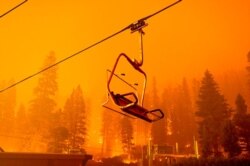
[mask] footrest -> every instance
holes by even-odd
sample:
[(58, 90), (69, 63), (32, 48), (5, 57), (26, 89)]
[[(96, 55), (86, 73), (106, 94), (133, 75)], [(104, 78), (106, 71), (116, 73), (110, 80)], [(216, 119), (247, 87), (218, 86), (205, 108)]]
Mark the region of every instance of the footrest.
[(148, 111), (148, 110), (138, 105), (133, 105), (133, 106), (122, 109), (125, 112), (135, 116), (148, 122), (152, 122), (162, 119), (164, 117), (164, 113), (159, 109), (153, 110), (152, 111)]

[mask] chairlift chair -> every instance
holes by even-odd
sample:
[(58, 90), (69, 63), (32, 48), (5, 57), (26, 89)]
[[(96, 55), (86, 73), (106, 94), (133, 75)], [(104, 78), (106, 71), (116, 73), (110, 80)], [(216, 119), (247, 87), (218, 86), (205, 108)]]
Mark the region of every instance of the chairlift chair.
[[(144, 120), (148, 122), (153, 122), (161, 119), (164, 117), (164, 113), (159, 109), (149, 110), (143, 107), (143, 103), (145, 91), (146, 86), (147, 78), (146, 74), (140, 67), (142, 63), (138, 61), (130, 59), (125, 53), (121, 53), (118, 57), (113, 68), (110, 72), (110, 74), (109, 78), (107, 82), (108, 95), (112, 100), (115, 105), (121, 110), (126, 113), (132, 115), (136, 117)], [(116, 93), (112, 91), (110, 86), (113, 76), (116, 76), (115, 71), (117, 67), (119, 61), (121, 57), (125, 57), (126, 59), (132, 67), (144, 76), (144, 79), (143, 88), (141, 100), (139, 103), (138, 98), (138, 97), (134, 92), (130, 92), (123, 94), (116, 94)], [(104, 106), (108, 109), (110, 107)]]
[[(141, 56), (139, 61), (135, 59), (130, 59), (125, 53), (121, 53), (116, 60), (116, 61), (109, 77), (108, 82), (107, 80), (108, 97), (112, 99), (113, 102), (119, 109), (128, 114), (144, 120), (148, 122), (154, 122), (163, 118), (164, 117), (164, 113), (159, 109), (149, 110), (143, 107), (144, 96), (146, 87), (147, 77), (146, 73), (140, 68), (143, 64), (143, 36), (145, 33), (143, 32), (143, 28), (147, 26), (149, 24), (145, 23), (145, 19), (142, 19), (137, 22), (130, 25), (130, 27), (131, 33), (138, 32), (139, 32), (140, 36), (140, 46)], [(117, 94), (111, 90), (110, 84), (114, 75), (130, 86), (133, 87), (133, 86), (122, 79), (117, 75), (115, 73), (118, 63), (121, 57), (124, 57), (134, 69), (140, 73), (144, 76), (144, 80), (142, 93), (140, 102), (138, 101), (138, 97), (134, 92), (130, 92), (123, 94)], [(104, 104), (103, 106), (117, 112), (117, 111), (113, 109), (108, 107)]]

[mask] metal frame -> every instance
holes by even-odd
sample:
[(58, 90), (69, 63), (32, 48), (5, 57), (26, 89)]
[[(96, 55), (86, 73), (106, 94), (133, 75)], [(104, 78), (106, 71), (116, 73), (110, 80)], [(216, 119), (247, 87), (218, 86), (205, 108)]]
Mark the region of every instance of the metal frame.
[[(108, 95), (108, 99), (103, 105), (104, 107), (129, 117), (134, 118), (125, 114), (123, 114), (123, 113), (112, 108), (107, 107), (106, 104), (109, 100), (109, 98), (111, 98), (114, 104), (120, 108), (123, 111), (131, 115), (135, 116), (148, 122), (153, 122), (161, 119), (164, 117), (164, 113), (159, 109), (157, 109), (149, 111), (143, 107), (144, 96), (146, 87), (147, 80), (147, 76), (145, 72), (139, 67), (143, 64), (143, 60), (139, 61), (139, 62), (135, 60), (130, 59), (125, 53), (121, 53), (117, 58), (113, 68), (111, 71), (107, 70), (111, 73), (108, 79), (107, 83)], [(131, 92), (123, 94), (116, 94), (112, 91), (110, 86), (113, 76), (117, 77), (128, 85), (133, 87), (133, 86), (121, 78), (116, 74), (115, 75), (115, 71), (119, 62), (122, 57), (124, 57), (134, 68), (136, 70), (142, 74), (143, 74), (144, 78), (143, 89), (140, 104), (138, 102), (138, 96), (133, 92)], [(125, 98), (128, 96), (132, 96), (134, 99), (134, 101), (129, 100), (131, 99)]]
[[(112, 91), (110, 87), (110, 84), (112, 79), (115, 74), (115, 71), (117, 67), (119, 61), (121, 57), (125, 57), (127, 60), (134, 68), (135, 69), (144, 75), (143, 89), (140, 104), (143, 105), (145, 91), (146, 87), (147, 79), (146, 73), (140, 68), (141, 64), (140, 66), (141, 63), (137, 63), (139, 62), (135, 60), (131, 60), (125, 53), (121, 53), (116, 60), (115, 64), (112, 70), (109, 78), (107, 82), (107, 87), (109, 95), (110, 93), (111, 95)], [(126, 108), (131, 106), (137, 104), (137, 102), (138, 101), (134, 102), (125, 106), (119, 106), (122, 110), (122, 108)], [(136, 95), (135, 95), (133, 96), (137, 98), (136, 100), (139, 100), (138, 99)]]

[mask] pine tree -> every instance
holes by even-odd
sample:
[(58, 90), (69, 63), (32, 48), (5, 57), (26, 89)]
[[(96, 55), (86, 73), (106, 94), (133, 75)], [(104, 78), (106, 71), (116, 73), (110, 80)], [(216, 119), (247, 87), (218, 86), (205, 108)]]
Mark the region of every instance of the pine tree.
[(84, 101), (82, 89), (79, 85), (76, 89), (74, 89), (71, 95), (67, 100), (64, 107), (64, 120), (67, 128), (69, 132), (69, 148), (74, 149), (79, 149), (83, 150), (84, 149), (84, 145), (86, 138), (87, 131), (86, 124), (86, 114), (85, 116), (86, 110), (86, 106)]
[[(14, 126), (14, 119), (15, 115), (16, 99), (16, 88), (14, 87), (5, 92), (0, 95), (0, 132), (4, 132), (6, 135), (6, 132), (12, 131)], [(8, 82), (2, 81), (0, 84), (1, 87), (4, 87), (10, 84), (13, 84), (14, 81), (12, 80)]]
[(133, 143), (133, 126), (131, 120), (127, 117), (123, 116), (125, 117), (122, 117), (120, 124), (120, 130), (121, 134), (120, 132), (121, 139), (123, 150), (124, 152), (130, 156), (132, 151), (132, 148), (134, 144)]
[[(163, 145), (167, 143), (167, 130), (165, 118), (162, 119), (153, 123), (152, 125), (151, 132), (151, 136), (154, 144)], [(160, 99), (158, 95), (156, 79), (154, 77), (153, 82), (153, 86), (149, 102), (151, 102), (151, 107), (148, 109), (154, 109), (159, 108), (161, 103), (160, 104)], [(165, 113), (165, 112), (163, 109), (162, 111)]]
[(247, 106), (245, 100), (241, 94), (238, 94), (238, 95), (235, 102), (236, 106), (236, 115), (239, 116), (245, 116), (247, 113)]
[[(20, 104), (19, 108), (17, 110), (15, 120), (15, 132), (18, 137), (23, 138), (28, 138), (30, 133), (30, 127), (28, 122), (29, 122), (27, 115), (26, 108), (23, 104)], [(18, 151), (26, 151), (27, 145), (29, 145), (28, 141), (30, 140), (28, 139), (24, 139), (20, 140), (20, 145)]]
[(169, 88), (165, 88), (163, 91), (161, 99), (161, 107), (163, 112), (164, 110), (164, 119), (159, 120), (162, 121), (164, 121), (164, 127), (166, 131), (166, 137), (163, 144), (174, 145), (176, 141), (173, 138), (173, 123), (172, 125), (173, 119), (173, 98), (172, 94), (173, 89), (168, 87)]
[(27, 120), (26, 108), (24, 108), (26, 107), (22, 104), (21, 103), (17, 111), (16, 116), (16, 122), (17, 126), (21, 128), (21, 130), (25, 128), (23, 127), (26, 126)]
[(102, 122), (101, 135), (103, 139), (102, 146), (102, 155), (107, 157), (108, 156), (112, 156), (113, 149), (114, 149), (116, 145), (114, 144), (115, 140), (120, 138), (119, 127), (119, 122), (121, 118), (121, 115), (109, 110), (109, 109), (104, 108), (102, 114)]
[[(33, 92), (34, 98), (30, 102), (27, 113), (28, 115), (30, 130), (29, 138), (30, 140), (28, 146), (29, 150), (36, 151), (46, 151), (48, 142), (48, 137), (50, 132), (54, 126), (53, 121), (53, 114), (56, 110), (57, 103), (56, 102), (56, 94), (58, 90), (57, 77), (57, 69), (59, 69), (55, 66), (41, 73), (38, 78), (38, 83)], [(55, 55), (52, 51), (45, 59), (41, 69), (44, 69), (53, 64), (56, 63), (56, 59)]]
[(198, 108), (198, 112), (197, 110), (196, 114), (199, 118), (200, 116), (199, 129), (198, 128), (200, 143), (202, 151), (204, 157), (208, 157), (212, 154), (215, 156), (219, 156), (221, 155), (220, 148), (221, 146), (223, 126), (226, 120), (228, 120), (230, 116), (230, 112), (224, 96), (220, 94), (218, 86), (214, 79), (212, 75), (209, 71), (206, 71), (202, 81), (199, 93), (199, 97), (197, 102)]
[(67, 142), (69, 138), (68, 129), (64, 126), (63, 113), (61, 109), (57, 109), (59, 110), (54, 111), (51, 116), (51, 124), (53, 124), (54, 125), (50, 128), (47, 139), (48, 139), (47, 150), (47, 152), (57, 153), (68, 152), (68, 147)]
[(56, 127), (51, 130), (51, 134), (50, 138), (51, 138), (48, 144), (48, 152), (58, 153), (62, 153), (66, 151), (67, 151), (67, 144), (66, 140), (67, 140), (69, 136), (68, 129), (64, 127)]
[(193, 137), (194, 137), (196, 133), (194, 132), (196, 131), (195, 126), (195, 122), (192, 104), (188, 86), (186, 79), (183, 79), (182, 85), (181, 85), (177, 88), (176, 97), (173, 110), (173, 116), (174, 114), (172, 125), (173, 123), (173, 136), (178, 143), (179, 147), (179, 152), (188, 153), (193, 153), (193, 148), (191, 147), (194, 147), (193, 142)]
[[(247, 81), (248, 89), (249, 91), (250, 89), (250, 50), (247, 55), (248, 64), (249, 64), (246, 68), (248, 76), (247, 79), (248, 77), (248, 83)], [(249, 94), (250, 94), (248, 90), (248, 97), (249, 99)]]
[(241, 142), (243, 142), (243, 144), (246, 144), (246, 148), (242, 147), (242, 151), (248, 151), (246, 152), (250, 153), (250, 116), (247, 112), (247, 106), (245, 101), (242, 95), (239, 94), (237, 97), (235, 102), (236, 106), (236, 112), (233, 118), (233, 120), (237, 128), (237, 129)]
[[(34, 126), (36, 131), (37, 130), (43, 130), (43, 132), (47, 132), (50, 127), (52, 126), (51, 121), (52, 114), (55, 110), (56, 106), (56, 100), (55, 102), (56, 93), (58, 89), (57, 78), (57, 67), (54, 67), (47, 70), (41, 74), (38, 80), (38, 84), (34, 90), (34, 98), (31, 102), (31, 104), (29, 110), (32, 126)], [(43, 65), (42, 69), (46, 68), (47, 67), (56, 62), (56, 58), (54, 53), (52, 51), (46, 58)]]
[(229, 121), (226, 121), (224, 126), (223, 133), (222, 145), (223, 145), (225, 153), (226, 152), (228, 152), (230, 158), (237, 156), (241, 151), (240, 147), (238, 143), (238, 136), (235, 125), (233, 123), (231, 120), (227, 120)]
[(20, 134), (21, 135), (26, 135), (28, 132), (29, 128), (28, 123), (28, 119), (25, 106), (22, 104), (20, 104), (19, 108), (17, 110), (15, 121), (15, 128), (18, 135)]

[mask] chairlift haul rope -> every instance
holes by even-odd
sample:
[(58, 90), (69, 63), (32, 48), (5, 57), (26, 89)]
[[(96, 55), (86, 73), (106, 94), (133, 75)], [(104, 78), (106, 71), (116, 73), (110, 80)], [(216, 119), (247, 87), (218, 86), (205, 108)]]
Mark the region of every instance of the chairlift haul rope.
[(24, 1), (12, 8), (4, 13), (0, 15), (0, 19), (1, 18), (8, 14), (14, 10), (22, 5), (29, 0), (24, 0)]
[[(39, 71), (20, 80), (15, 83), (0, 90), (0, 94), (1, 93), (7, 90), (16, 86), (21, 83), (38, 75), (62, 63), (85, 51), (98, 45), (107, 40), (112, 38), (121, 33), (129, 29), (132, 31), (132, 32), (137, 30), (140, 26), (145, 25), (145, 20), (146, 20), (158, 14), (175, 5), (182, 1), (183, 0), (179, 0), (175, 2), (156, 12), (152, 14), (147, 16), (140, 19), (135, 23), (133, 23), (120, 30), (109, 36), (87, 47), (57, 62)], [(1, 17), (7, 14), (13, 10), (20, 6), (28, 0), (23, 1), (23, 2), (2, 15), (1, 16)]]

